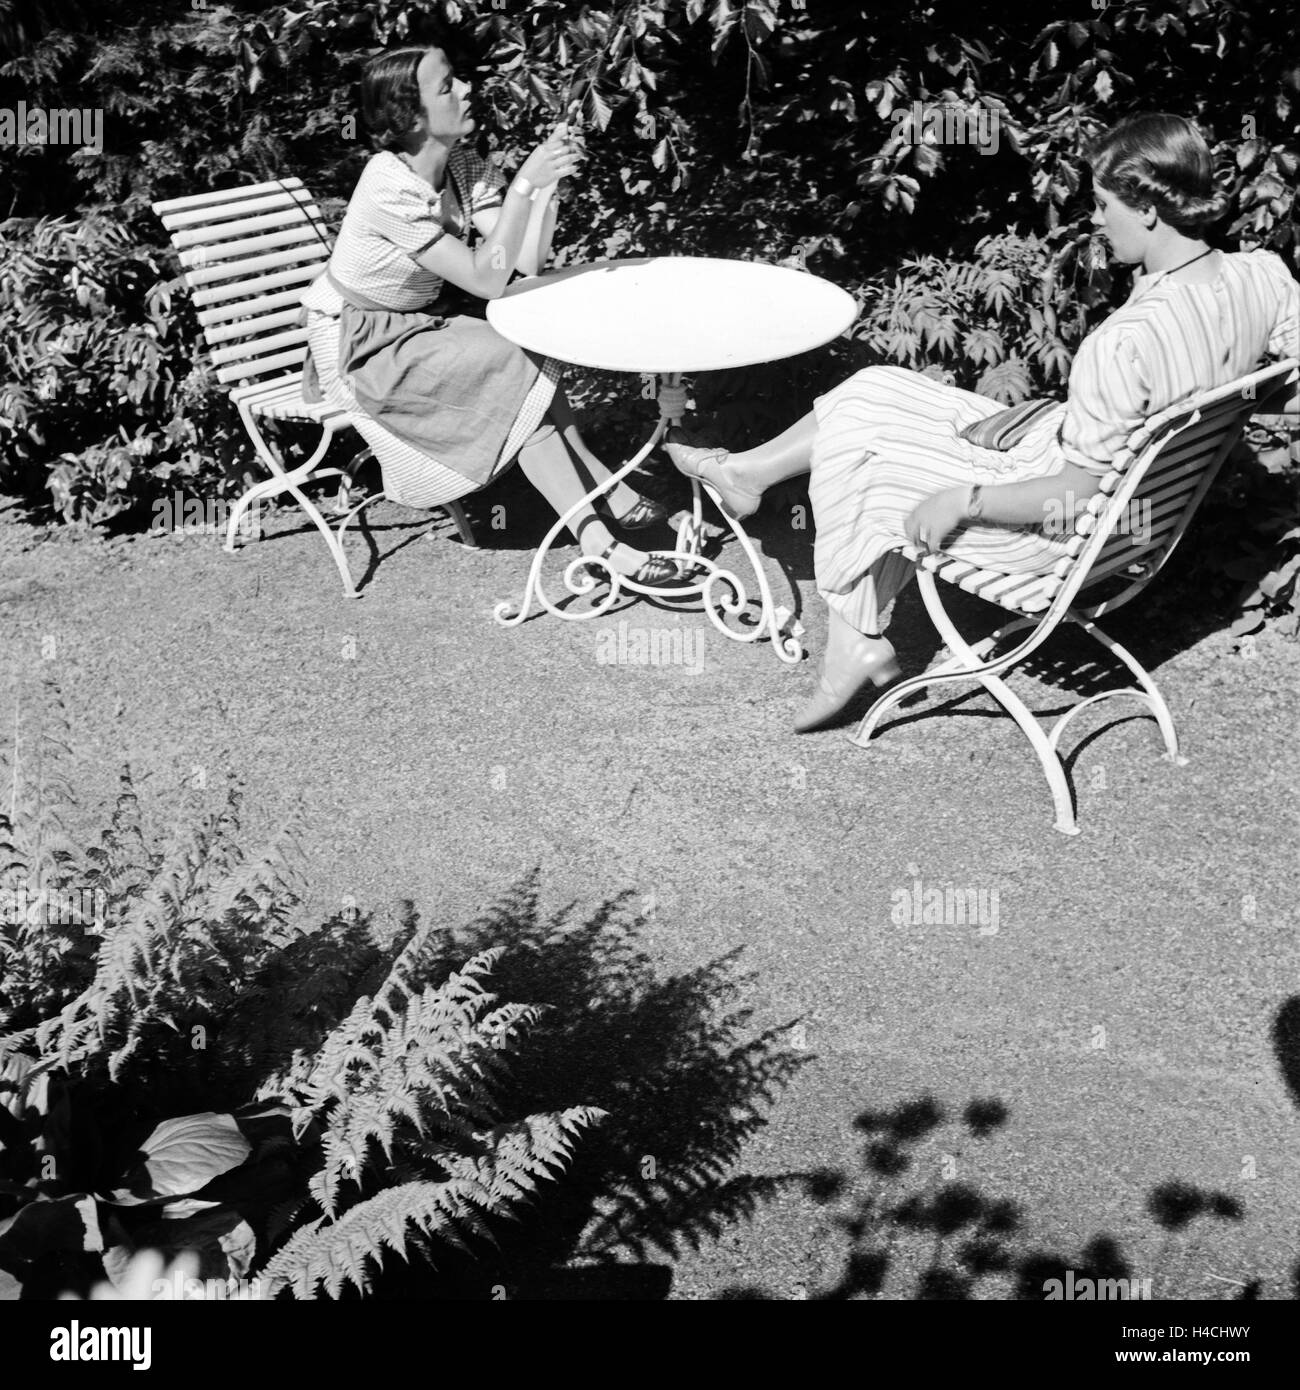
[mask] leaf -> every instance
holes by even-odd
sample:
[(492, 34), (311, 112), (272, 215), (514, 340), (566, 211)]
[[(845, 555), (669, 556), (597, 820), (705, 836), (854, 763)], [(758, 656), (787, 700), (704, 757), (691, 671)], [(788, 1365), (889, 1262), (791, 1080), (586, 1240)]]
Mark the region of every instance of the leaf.
[(194, 1198), (183, 1198), (160, 1207), (160, 1216), (166, 1220), (182, 1221), (204, 1212), (217, 1208), (220, 1203)]
[(195, 1193), (220, 1176), (243, 1164), (252, 1152), (252, 1147), (232, 1115), (206, 1112), (165, 1121), (157, 1127), (140, 1147), (144, 1158), (127, 1176), (127, 1185), (112, 1194), (112, 1200), (121, 1205), (134, 1205)]
[(1016, 404), (1030, 396), (1030, 382), (1023, 361), (1015, 357), (1009, 357), (1006, 361), (999, 363), (985, 371), (976, 383), (976, 390), (980, 393), (1009, 404)]
[(607, 129), (612, 115), (612, 109), (593, 85), (588, 91), (588, 104), (590, 108), (591, 116), (599, 131), (603, 132)]
[(96, 1200), (88, 1194), (81, 1193), (51, 1200), (36, 1200), (23, 1207), (6, 1223), (0, 1223), (0, 1265), (30, 1262), (50, 1253), (69, 1252), (101, 1252), (104, 1248)]

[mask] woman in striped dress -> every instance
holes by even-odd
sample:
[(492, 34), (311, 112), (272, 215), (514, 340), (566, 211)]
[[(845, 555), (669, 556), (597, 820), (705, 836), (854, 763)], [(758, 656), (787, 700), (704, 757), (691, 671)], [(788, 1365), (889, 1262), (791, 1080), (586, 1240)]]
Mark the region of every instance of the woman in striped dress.
[[(817, 587), (831, 608), (828, 645), (818, 687), (795, 724), (800, 733), (835, 719), (868, 683), (883, 685), (900, 674), (892, 646), (883, 635), (886, 611), (915, 570), (895, 549), (905, 541), (1006, 572), (1046, 573), (1063, 554), (1073, 516), (1097, 490), (1115, 453), (1143, 418), (1253, 370), (1265, 356), (1299, 356), (1300, 289), (1279, 257), (1265, 252), (1225, 254), (1209, 248), (1200, 231), (1222, 215), (1227, 199), (1214, 191), (1211, 154), (1195, 127), (1177, 116), (1143, 114), (1123, 121), (1089, 148), (1096, 202), (1093, 219), (1117, 261), (1141, 267), (1128, 301), (1081, 343), (1071, 370), (1067, 401), (1039, 415), (1022, 438), (1005, 452), (974, 445), (960, 432), (1003, 409), (995, 401), (894, 366), (866, 368), (815, 402), (813, 411), (772, 441), (744, 453), (696, 447), (671, 434), (667, 452), (681, 471), (711, 483), (737, 517), (756, 510), (765, 487), (807, 471), (816, 524), (814, 558)], [(1065, 516), (1064, 534), (1047, 531), (1044, 519)]]
[[(469, 84), (457, 78), (443, 48), (397, 49), (370, 62), (362, 79), (365, 120), (385, 148), (371, 157), (356, 186), (326, 270), (302, 297), (310, 352), (326, 397), (349, 412), (382, 464), (385, 491), (396, 500), (421, 508), (455, 500), (483, 486), (516, 462), (559, 515), (611, 474), (579, 435), (560, 381), (562, 364), (532, 355), (500, 336), (481, 316), (481, 301), (500, 296), (515, 269), (535, 275), (547, 261), (555, 220), (557, 183), (577, 170), (580, 154), (563, 125), (529, 155), (512, 183), (458, 142), (475, 127), (468, 108)], [(616, 541), (606, 521), (634, 530), (665, 518), (665, 510), (620, 483), (608, 496), (606, 517), (586, 507), (569, 523), (584, 554), (648, 586), (680, 583), (674, 564)]]

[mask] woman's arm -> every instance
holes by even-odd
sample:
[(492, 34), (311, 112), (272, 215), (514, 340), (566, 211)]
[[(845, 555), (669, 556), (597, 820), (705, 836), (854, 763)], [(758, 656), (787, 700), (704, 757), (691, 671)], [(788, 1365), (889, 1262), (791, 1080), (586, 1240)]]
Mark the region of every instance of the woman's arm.
[[(536, 204), (560, 179), (577, 171), (579, 154), (567, 137), (567, 127), (560, 125), (548, 140), (533, 150), (505, 191), (502, 207), (489, 222), (486, 216), (474, 223), (484, 236), (474, 251), (453, 235), (444, 236), (414, 257), (422, 267), (482, 299), (499, 298), (520, 260), (536, 216), (540, 228), (548, 219), (547, 207), (535, 213)], [(552, 229), (555, 214), (548, 214)], [(534, 190), (538, 190), (535, 202), (531, 200)], [(549, 252), (549, 235), (544, 248)]]
[(533, 203), (517, 265), (518, 271), (527, 276), (540, 274), (548, 262), (554, 233), (558, 208), (557, 184), (539, 191)]
[[(978, 523), (1009, 526), (1040, 525), (1049, 521), (1068, 530), (1077, 514), (1100, 488), (1100, 476), (1078, 465), (1066, 462), (1059, 472), (1013, 483), (983, 486), (981, 490), (982, 512)], [(904, 521), (904, 531), (910, 543), (924, 549), (940, 549), (948, 536), (967, 520), (972, 487), (964, 485), (942, 490), (922, 500)]]
[(418, 265), (481, 299), (495, 299), (501, 295), (516, 265), (530, 219), (532, 205), (527, 195), (513, 183), (506, 189), (502, 207), (493, 220), (490, 232), (485, 233), (474, 251), (455, 236), (446, 235), (415, 257)]
[[(515, 267), (524, 275), (537, 275), (544, 269), (549, 258), (558, 207), (557, 184), (538, 190), (532, 204)], [(472, 221), (482, 237), (491, 236), (499, 217), (499, 209), (493, 208), (474, 214)]]

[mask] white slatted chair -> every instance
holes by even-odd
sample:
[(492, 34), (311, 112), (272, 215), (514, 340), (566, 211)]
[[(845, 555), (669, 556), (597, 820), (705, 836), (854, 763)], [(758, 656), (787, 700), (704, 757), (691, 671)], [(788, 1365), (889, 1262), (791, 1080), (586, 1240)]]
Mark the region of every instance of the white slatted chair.
[[(342, 544), (347, 525), (362, 508), (383, 497), (382, 491), (349, 508), (346, 501), (355, 470), (372, 455), (372, 447), (362, 449), (344, 469), (319, 466), (336, 434), (356, 425), (348, 411), (328, 403), (313, 404), (303, 400), (302, 381), (308, 331), (298, 325), (302, 294), (329, 257), (330, 243), (318, 208), (298, 178), (284, 179), (153, 203), (176, 248), (220, 382), (233, 385), (230, 395), (258, 455), (273, 476), (251, 487), (231, 509), (224, 549), (234, 551), (238, 525), (249, 505), (289, 492), (324, 536), (349, 598), (358, 596)], [(263, 422), (304, 422), (320, 427), (319, 445), (305, 462), (287, 470), (276, 444), (263, 430)], [(301, 487), (333, 476), (342, 478), (338, 503), (345, 514), (335, 530)], [(476, 545), (473, 533), (459, 502), (444, 504), (466, 545)]]
[[(1167, 410), (1149, 420), (1130, 437), (1098, 491), (1076, 520), (1065, 557), (1046, 575), (1009, 574), (979, 567), (939, 551), (924, 556), (909, 545), (899, 551), (918, 565), (917, 580), (925, 605), (951, 656), (931, 671), (898, 683), (875, 701), (850, 739), (865, 748), (884, 713), (915, 692), (937, 683), (977, 680), (1013, 717), (1038, 755), (1054, 799), (1057, 831), (1078, 834), (1072, 793), (1058, 749), (1063, 729), (1078, 712), (1116, 694), (1137, 697), (1152, 712), (1163, 737), (1167, 760), (1182, 764), (1172, 717), (1154, 679), (1129, 652), (1095, 626), (1095, 620), (1134, 599), (1164, 566), (1251, 414), (1260, 411), (1262, 402), (1300, 380), (1300, 363), (1290, 360), (1264, 368)], [(1067, 710), (1047, 733), (1002, 678), (1041, 645), (1063, 619), (1083, 628), (1129, 669), (1139, 684), (1090, 695)], [(974, 645), (961, 637), (940, 601), (936, 577), (1021, 615)], [(1101, 602), (1077, 602), (1080, 596), (1104, 583), (1130, 581)], [(1030, 628), (1029, 635), (1001, 656), (989, 656), (1009, 635)], [(1134, 515), (1141, 521), (1137, 529), (1124, 524)]]

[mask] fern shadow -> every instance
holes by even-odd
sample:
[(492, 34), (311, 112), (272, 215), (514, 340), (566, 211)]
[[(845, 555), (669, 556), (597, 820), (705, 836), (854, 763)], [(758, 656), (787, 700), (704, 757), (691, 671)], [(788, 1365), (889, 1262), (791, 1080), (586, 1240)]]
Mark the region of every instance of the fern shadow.
[(622, 893), (579, 920), (571, 906), (548, 916), (539, 909), (537, 872), (531, 873), (475, 923), (443, 933), (424, 966), (433, 979), (470, 954), (505, 947), (492, 975), (499, 998), (539, 1003), (547, 1011), (512, 1070), (502, 1107), (547, 1110), (556, 1102), (599, 1107), (608, 1117), (585, 1136), (565, 1173), (548, 1186), (546, 1200), (509, 1227), (494, 1228), (495, 1252), (476, 1248), (471, 1259), (439, 1260), (437, 1274), (392, 1281), (389, 1296), (502, 1297), (533, 1299), (666, 1297), (671, 1272), (653, 1258), (674, 1258), (750, 1215), (792, 1179), (733, 1174), (747, 1140), (766, 1124), (765, 1110), (808, 1058), (784, 1046), (785, 1027), (751, 1035), (736, 950), (684, 974), (660, 979), (638, 941), (645, 924)]

